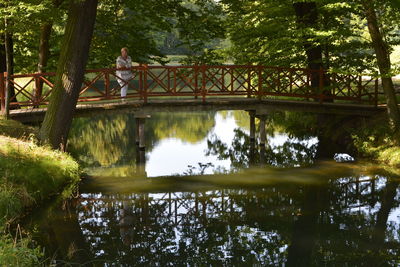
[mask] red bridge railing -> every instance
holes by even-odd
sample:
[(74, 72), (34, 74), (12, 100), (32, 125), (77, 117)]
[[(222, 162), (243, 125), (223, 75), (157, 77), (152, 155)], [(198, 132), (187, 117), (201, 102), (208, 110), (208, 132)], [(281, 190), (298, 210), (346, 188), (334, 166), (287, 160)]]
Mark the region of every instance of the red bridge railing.
[[(128, 98), (137, 98), (145, 102), (149, 99), (172, 97), (186, 97), (201, 98), (204, 102), (208, 97), (223, 96), (271, 97), (297, 100), (344, 101), (362, 104), (372, 104), (377, 105), (379, 92), (379, 81), (373, 77), (334, 73), (328, 73), (322, 69), (318, 70), (259, 66), (241, 66), (233, 65), (211, 66), (152, 66), (142, 65), (131, 68), (132, 74), (130, 79), (124, 80), (117, 76), (115, 68), (87, 70), (80, 94), (79, 102), (112, 100), (120, 98), (120, 86), (117, 79), (121, 79), (128, 84)], [(36, 73), (32, 74), (20, 74), (9, 76), (9, 81), (14, 88), (15, 94), (10, 100), (10, 106), (31, 107), (38, 107), (45, 106), (49, 101), (55, 80), (55, 73)], [(0, 73), (0, 94), (1, 108), (4, 109), (5, 101), (6, 73)]]

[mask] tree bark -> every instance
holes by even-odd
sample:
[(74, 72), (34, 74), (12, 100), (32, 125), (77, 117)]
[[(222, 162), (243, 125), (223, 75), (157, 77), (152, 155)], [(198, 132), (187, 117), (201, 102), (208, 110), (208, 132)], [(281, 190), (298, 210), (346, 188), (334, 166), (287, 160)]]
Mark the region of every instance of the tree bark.
[[(50, 54), (50, 39), (53, 25), (53, 21), (45, 21), (41, 27), (41, 31), (39, 45), (39, 56), (38, 69), (38, 73), (46, 72), (46, 68)], [(59, 8), (63, 1), (64, 0), (53, 0), (53, 4), (54, 8)]]
[(8, 30), (9, 24), (9, 23), (7, 19), (5, 19), (5, 32), (4, 34), (5, 46), (6, 70), (7, 74), (6, 81), (5, 94), (6, 92), (5, 107), (5, 113), (3, 114), (6, 119), (9, 119), (10, 103), (13, 99), (15, 96), (14, 87), (13, 87), (11, 82), (10, 81), (10, 76), (14, 74), (13, 55), (13, 45), (11, 32), (10, 34)]
[(376, 14), (372, 1), (363, 1), (362, 4), (364, 8), (367, 21), (368, 29), (372, 40), (372, 44), (375, 51), (378, 66), (382, 81), (382, 85), (385, 95), (387, 103), (387, 108), (389, 119), (394, 128), (397, 139), (399, 139), (400, 133), (400, 113), (392, 80), (391, 75), (391, 67), (390, 56), (387, 44), (386, 44), (380, 31)]
[(68, 14), (68, 18), (63, 41), (61, 53), (58, 64), (55, 85), (52, 92), (50, 102), (40, 132), (40, 139), (42, 143), (46, 143), (50, 145), (55, 149), (65, 150), (68, 134), (84, 77), (84, 73), (87, 60), (95, 22), (98, 0), (71, 0)]
[[(316, 28), (318, 19), (318, 12), (317, 7), (315, 2), (300, 2), (296, 3), (293, 3), (293, 5), (296, 15), (299, 28)], [(307, 64), (309, 69), (316, 70), (320, 70), (323, 66), (322, 48), (320, 44), (306, 40), (313, 36), (304, 36), (305, 41), (303, 45), (306, 53), (307, 59)], [(311, 87), (318, 91), (319, 86), (320, 78), (319, 72), (313, 72), (311, 76)]]
[[(47, 69), (46, 69), (50, 55), (50, 39), (52, 31), (53, 23), (53, 21), (45, 21), (41, 27), (40, 39), (39, 44), (39, 57), (37, 73), (43, 73), (47, 71)], [(35, 94), (36, 97), (40, 97), (42, 94), (43, 85), (43, 81), (41, 79), (37, 85), (37, 86)], [(59, 8), (63, 1), (64, 0), (53, 0), (53, 4), (54, 8)]]
[[(52, 30), (53, 24), (52, 22), (46, 22), (41, 26), (41, 30), (39, 48), (39, 59), (37, 72), (42, 73), (46, 72), (46, 69), (50, 53), (50, 47), (49, 42)], [(43, 86), (43, 81), (39, 80), (37, 84), (36, 83), (37, 88), (35, 88), (35, 92), (34, 94), (37, 101), (42, 96)]]
[(51, 35), (53, 24), (52, 22), (46, 22), (41, 26), (41, 30), (39, 48), (39, 56), (38, 69), (38, 73), (40, 73), (45, 72), (50, 53), (49, 48), (50, 48), (49, 41)]

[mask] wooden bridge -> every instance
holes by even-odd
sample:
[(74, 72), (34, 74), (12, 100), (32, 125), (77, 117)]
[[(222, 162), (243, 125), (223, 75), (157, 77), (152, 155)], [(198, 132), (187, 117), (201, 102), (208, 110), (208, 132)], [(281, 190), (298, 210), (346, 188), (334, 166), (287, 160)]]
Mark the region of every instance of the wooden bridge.
[[(340, 113), (366, 115), (384, 109), (379, 97), (382, 93), (380, 80), (372, 77), (328, 72), (322, 69), (318, 70), (260, 66), (227, 65), (217, 66), (157, 66), (139, 65), (131, 68), (132, 76), (128, 81), (117, 76), (115, 68), (87, 70), (78, 101), (77, 113), (101, 109), (128, 108), (159, 110), (191, 109), (195, 107), (201, 109), (253, 109), (256, 104), (260, 108), (289, 109), (317, 112)], [(7, 79), (12, 85), (16, 95), (10, 98), (11, 116), (17, 119), (26, 120), (35, 117), (43, 117), (55, 83), (55, 73), (18, 74), (7, 77), (7, 73), (0, 73), (0, 92), (1, 110), (5, 109), (5, 91)], [(118, 78), (128, 85), (127, 102), (115, 101), (120, 99), (120, 87)]]

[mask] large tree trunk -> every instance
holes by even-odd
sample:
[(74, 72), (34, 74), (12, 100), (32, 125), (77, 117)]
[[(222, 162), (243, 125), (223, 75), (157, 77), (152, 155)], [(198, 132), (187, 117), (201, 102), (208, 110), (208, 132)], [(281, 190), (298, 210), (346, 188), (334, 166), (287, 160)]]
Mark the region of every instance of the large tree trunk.
[(364, 7), (367, 20), (368, 28), (372, 41), (373, 48), (374, 48), (378, 65), (379, 70), (381, 76), (383, 89), (386, 97), (387, 105), (387, 109), (390, 120), (394, 127), (396, 135), (398, 141), (400, 134), (400, 114), (397, 101), (392, 79), (391, 76), (391, 67), (390, 56), (387, 45), (384, 40), (379, 28), (376, 13), (372, 1), (362, 1)]
[(40, 138), (41, 142), (50, 144), (53, 148), (58, 149), (65, 150), (66, 143), (68, 134), (84, 77), (84, 73), (89, 51), (90, 44), (93, 32), (96, 15), (98, 0), (71, 1), (71, 0), (62, 48), (57, 70), (55, 85), (52, 92), (50, 102), (40, 132)]
[[(318, 19), (318, 12), (317, 7), (315, 2), (298, 2), (293, 4), (296, 15), (298, 25), (300, 29), (309, 28), (316, 28)], [(307, 56), (307, 64), (309, 69), (320, 70), (323, 66), (322, 48), (320, 44), (307, 40), (314, 36), (304, 36), (305, 41), (303, 45)], [(311, 85), (317, 93), (318, 91), (320, 81), (320, 77), (319, 72), (313, 72), (311, 76)]]

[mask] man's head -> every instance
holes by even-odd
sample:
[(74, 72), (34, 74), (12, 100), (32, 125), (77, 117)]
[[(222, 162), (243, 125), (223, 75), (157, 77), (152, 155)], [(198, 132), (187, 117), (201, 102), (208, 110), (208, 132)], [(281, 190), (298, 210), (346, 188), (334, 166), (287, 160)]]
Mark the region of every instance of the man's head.
[(128, 49), (125, 47), (124, 46), (121, 50), (121, 55), (124, 59), (125, 58), (128, 56)]

